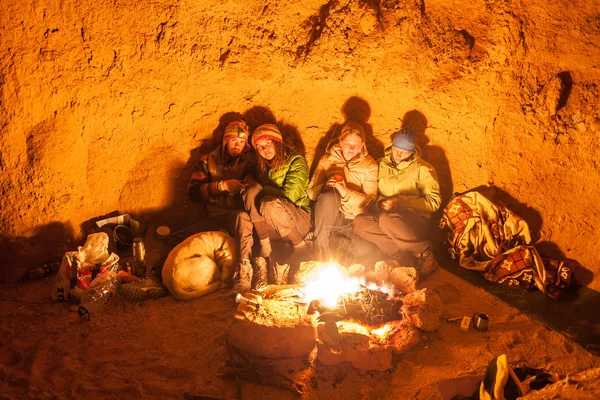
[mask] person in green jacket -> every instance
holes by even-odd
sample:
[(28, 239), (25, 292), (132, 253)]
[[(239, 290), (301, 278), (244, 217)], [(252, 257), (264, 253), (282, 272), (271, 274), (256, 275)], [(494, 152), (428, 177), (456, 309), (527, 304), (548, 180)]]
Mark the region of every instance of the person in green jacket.
[(419, 269), (424, 276), (438, 266), (433, 256), (428, 238), (431, 227), (431, 215), (441, 206), (441, 197), (439, 183), (435, 169), (420, 157), (420, 149), (415, 143), (415, 132), (409, 128), (403, 128), (395, 134), (392, 145), (385, 149), (385, 157), (379, 160), (378, 189), (379, 193), (378, 206), (378, 214), (364, 214), (357, 217), (354, 224), (354, 230), (357, 235), (377, 245), (383, 253), (391, 257), (399, 256), (403, 252), (409, 252), (416, 256), (420, 263)]
[[(296, 153), (284, 143), (282, 136), (277, 126), (272, 124), (263, 124), (256, 128), (250, 141), (258, 154), (257, 177), (259, 182), (248, 185), (242, 189), (242, 195), (245, 205), (245, 212), (239, 213), (236, 222), (236, 233), (240, 248), (240, 268), (234, 279), (234, 291), (241, 292), (249, 290), (252, 282), (252, 247), (254, 243), (253, 229), (260, 240), (260, 257), (267, 259), (271, 254), (271, 238), (282, 238), (292, 243), (294, 251), (290, 267), (294, 269), (303, 258), (308, 258), (308, 252), (304, 238), (311, 228), (310, 203), (308, 196), (309, 168), (304, 157)], [(263, 264), (256, 267), (254, 289), (260, 289), (266, 286), (266, 269)]]

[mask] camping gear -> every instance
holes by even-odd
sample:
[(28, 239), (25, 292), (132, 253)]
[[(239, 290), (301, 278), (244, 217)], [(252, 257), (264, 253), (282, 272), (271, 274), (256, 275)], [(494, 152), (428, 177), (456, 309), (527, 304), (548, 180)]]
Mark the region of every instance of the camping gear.
[(220, 231), (213, 231), (209, 232), (203, 232), (190, 236), (174, 248), (169, 254), (162, 268), (162, 282), (172, 295), (179, 300), (190, 300), (213, 292), (229, 283), (233, 275), (235, 267), (238, 262), (237, 257), (238, 252), (235, 240), (225, 233)]
[(27, 278), (30, 280), (38, 280), (50, 275), (54, 272), (58, 271), (61, 263), (59, 262), (54, 262), (50, 263), (46, 263), (29, 270), (27, 273)]
[(262, 297), (257, 295), (252, 299), (245, 297), (238, 293), (235, 299), (235, 302), (250, 306), (250, 307), (254, 307), (255, 309), (259, 309), (262, 303)]
[(489, 322), (489, 317), (487, 314), (481, 313), (474, 313), (473, 318), (472, 316), (473, 325), (475, 329), (482, 332), (487, 331)]
[(117, 225), (113, 230), (113, 239), (115, 243), (118, 250), (124, 250), (130, 247), (133, 243), (135, 237), (133, 232), (130, 228), (125, 225)]
[(108, 250), (109, 236), (104, 232), (88, 235), (84, 246), (79, 246), (77, 251), (66, 252), (63, 257), (51, 295), (55, 301), (62, 301), (74, 299), (80, 299), (82, 293), (92, 282), (94, 278), (108, 271), (118, 272), (119, 268), (119, 257), (113, 253), (109, 255)]
[(133, 268), (135, 272), (134, 274), (143, 279), (146, 275), (146, 259), (145, 252), (146, 254), (143, 238), (139, 237), (134, 239), (133, 244), (133, 257), (134, 259), (133, 264)]
[(524, 220), (507, 208), (495, 204), (478, 192), (474, 191), (457, 196), (444, 208), (444, 214), (440, 222), (440, 227), (448, 229), (449, 252), (452, 258), (458, 258), (460, 266), (467, 269), (482, 272), (487, 280), (499, 283), (510, 288), (528, 291), (536, 288), (555, 299), (562, 297), (573, 280), (573, 269), (567, 264), (561, 261), (543, 259), (533, 245), (528, 225)]
[(120, 282), (117, 273), (113, 271), (107, 271), (92, 282), (88, 288), (81, 294), (81, 304), (77, 311), (80, 317), (90, 319), (90, 314), (102, 309), (107, 302), (116, 294)]

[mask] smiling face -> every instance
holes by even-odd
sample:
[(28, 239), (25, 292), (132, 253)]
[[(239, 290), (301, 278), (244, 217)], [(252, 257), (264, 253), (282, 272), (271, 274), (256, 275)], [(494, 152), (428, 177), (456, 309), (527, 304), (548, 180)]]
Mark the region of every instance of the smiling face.
[(260, 139), (256, 142), (255, 147), (259, 155), (265, 160), (270, 161), (274, 158), (276, 154), (275, 145), (271, 139)]
[(363, 141), (361, 137), (353, 134), (346, 137), (340, 141), (340, 145), (342, 150), (342, 154), (346, 161), (350, 161), (357, 155), (361, 152), (363, 145)]
[(395, 163), (400, 163), (400, 162), (408, 160), (413, 154), (414, 153), (410, 152), (396, 148), (397, 147), (392, 147), (392, 157)]
[(244, 149), (246, 147), (247, 141), (245, 138), (237, 137), (233, 138), (230, 138), (227, 142), (226, 146), (228, 154), (232, 157), (236, 157), (241, 154), (241, 153)]

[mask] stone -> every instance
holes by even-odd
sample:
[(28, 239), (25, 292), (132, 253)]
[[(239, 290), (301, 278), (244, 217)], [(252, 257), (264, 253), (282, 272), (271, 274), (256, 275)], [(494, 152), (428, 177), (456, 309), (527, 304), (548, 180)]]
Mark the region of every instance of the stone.
[(333, 365), (345, 362), (350, 362), (356, 368), (361, 370), (378, 371), (384, 371), (392, 368), (392, 361), (393, 347), (386, 345), (373, 345), (370, 341), (369, 336), (358, 333), (342, 332), (340, 345), (341, 347), (341, 352), (335, 352), (324, 345), (319, 343), (317, 347), (317, 360), (324, 365)]
[(314, 317), (306, 314), (305, 307), (300, 307), (289, 300), (264, 299), (260, 308), (256, 309), (252, 307), (240, 304), (227, 331), (227, 336), (232, 346), (243, 351), (260, 357), (275, 358), (284, 358), (307, 357), (314, 348), (317, 335)]
[(418, 275), (416, 269), (413, 267), (397, 267), (392, 270), (390, 274), (390, 282), (399, 290), (405, 293), (410, 293), (416, 291), (416, 284), (418, 280)]
[(425, 288), (408, 294), (402, 299), (404, 304), (402, 308), (402, 314), (406, 316), (416, 327), (425, 332), (432, 332), (438, 330), (440, 325), (440, 318), (442, 315), (442, 302), (437, 294)]

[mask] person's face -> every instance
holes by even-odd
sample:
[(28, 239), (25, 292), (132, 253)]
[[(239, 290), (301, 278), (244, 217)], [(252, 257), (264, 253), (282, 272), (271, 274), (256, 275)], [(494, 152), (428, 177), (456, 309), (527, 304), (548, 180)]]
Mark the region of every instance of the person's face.
[(245, 147), (247, 142), (247, 139), (238, 137), (234, 138), (230, 138), (227, 142), (227, 143), (226, 147), (229, 155), (233, 157), (236, 157), (241, 154), (241, 153)]
[(392, 147), (392, 156), (395, 162), (398, 163), (409, 159), (413, 154), (414, 153), (410, 152), (396, 148), (397, 147)]
[(342, 154), (346, 161), (352, 160), (356, 155), (360, 153), (363, 145), (363, 140), (357, 135), (351, 135), (344, 138), (341, 142), (340, 140), (340, 145), (342, 150)]
[(256, 149), (259, 155), (264, 159), (270, 161), (276, 156), (275, 145), (271, 139), (259, 139), (256, 143)]

